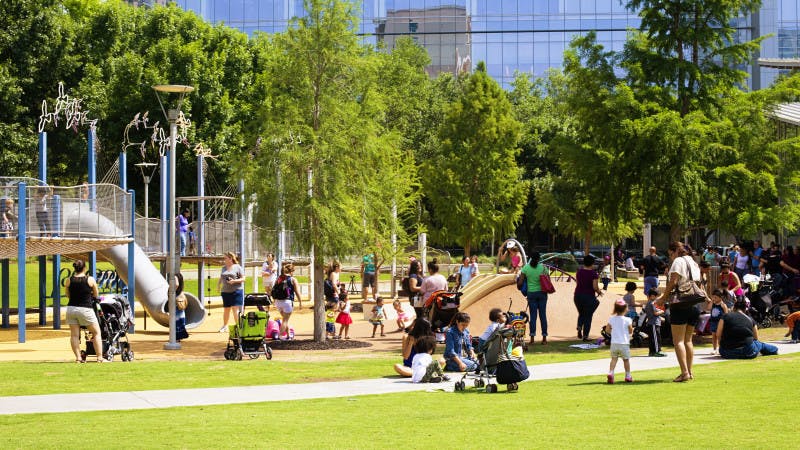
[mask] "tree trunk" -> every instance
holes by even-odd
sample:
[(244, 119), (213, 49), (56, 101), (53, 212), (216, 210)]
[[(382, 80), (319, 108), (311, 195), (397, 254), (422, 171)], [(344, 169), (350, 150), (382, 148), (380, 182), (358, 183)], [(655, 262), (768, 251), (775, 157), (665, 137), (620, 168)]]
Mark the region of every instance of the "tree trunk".
[(311, 300), (313, 305), (314, 319), (314, 342), (324, 342), (326, 338), (325, 319), (326, 321), (323, 283), (325, 278), (323, 258), (316, 256), (312, 262), (310, 267), (314, 272), (314, 283), (312, 296)]
[(681, 241), (682, 227), (677, 221), (673, 220), (670, 226), (670, 243), (678, 241)]
[(585, 233), (584, 244), (584, 255), (588, 255), (589, 253), (589, 249), (592, 236), (593, 226), (592, 222), (590, 221), (587, 228)]

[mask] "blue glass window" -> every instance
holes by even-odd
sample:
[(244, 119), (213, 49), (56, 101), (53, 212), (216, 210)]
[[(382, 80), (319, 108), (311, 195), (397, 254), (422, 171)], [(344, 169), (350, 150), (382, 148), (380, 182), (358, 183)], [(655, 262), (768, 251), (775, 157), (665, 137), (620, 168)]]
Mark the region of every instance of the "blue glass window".
[(224, 21), (226, 24), (229, 20), (229, 5), (227, 0), (216, 0), (214, 2), (213, 19), (214, 23)]

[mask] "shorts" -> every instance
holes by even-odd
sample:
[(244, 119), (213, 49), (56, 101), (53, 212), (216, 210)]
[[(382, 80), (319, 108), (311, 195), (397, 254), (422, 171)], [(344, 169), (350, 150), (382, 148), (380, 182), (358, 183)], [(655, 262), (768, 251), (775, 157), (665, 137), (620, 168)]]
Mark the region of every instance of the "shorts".
[(326, 322), (326, 333), (335, 334), (335, 324), (332, 322)]
[(244, 307), (244, 297), (243, 290), (238, 290), (231, 293), (223, 292), (221, 294), (222, 298), (224, 307)]
[(625, 360), (630, 359), (630, 344), (616, 344), (612, 343), (610, 346), (610, 353), (611, 357), (619, 357)]
[(693, 305), (695, 306), (680, 308), (670, 308), (670, 325), (679, 325), (696, 326), (698, 323), (700, 315), (700, 310), (698, 305)]
[(710, 321), (709, 324), (709, 329), (712, 333), (716, 333), (718, 329), (719, 321), (720, 320), (715, 320), (717, 321)]
[(293, 311), (293, 300), (275, 300), (275, 306), (278, 311), (283, 314), (291, 314)]
[(66, 320), (68, 325), (72, 325), (87, 326), (91, 324), (99, 324), (96, 314), (90, 307), (67, 306), (66, 315)]
[(362, 288), (365, 287), (375, 287), (376, 278), (376, 274), (373, 272), (366, 272), (363, 274), (362, 283)]

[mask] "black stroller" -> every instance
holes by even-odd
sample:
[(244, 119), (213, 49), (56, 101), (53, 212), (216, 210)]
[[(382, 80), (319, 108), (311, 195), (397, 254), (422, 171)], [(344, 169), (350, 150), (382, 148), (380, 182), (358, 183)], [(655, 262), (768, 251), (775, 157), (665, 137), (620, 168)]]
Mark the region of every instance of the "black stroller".
[[(494, 331), (486, 342), (480, 343), (476, 341), (474, 347), (478, 350), (477, 355), (479, 367), (476, 373), (477, 377), (474, 381), (474, 387), (479, 388), (485, 387), (485, 393), (497, 393), (497, 384), (506, 384), (509, 392), (517, 391), (519, 382), (523, 381), (530, 376), (524, 357), (516, 357), (512, 355), (512, 346), (520, 333), (524, 334), (524, 330), (513, 327), (501, 327)], [(461, 379), (455, 383), (455, 391), (464, 391), (466, 386), (465, 380), (469, 373), (465, 373)], [(492, 383), (492, 378), (496, 379), (496, 384)]]
[[(123, 361), (133, 361), (135, 353), (131, 350), (127, 335), (127, 330), (132, 323), (129, 305), (127, 300), (123, 295), (104, 295), (100, 300), (94, 302), (95, 310), (101, 331), (102, 351), (102, 357), (111, 362), (118, 353)], [(96, 356), (97, 352), (87, 330), (84, 326), (84, 339), (86, 343), (86, 349), (81, 352), (81, 358), (85, 361), (88, 356)]]
[(451, 292), (440, 290), (432, 293), (423, 307), (427, 310), (429, 319), (433, 328), (434, 332), (443, 333), (445, 328), (448, 327), (454, 315), (459, 311), (461, 292)]

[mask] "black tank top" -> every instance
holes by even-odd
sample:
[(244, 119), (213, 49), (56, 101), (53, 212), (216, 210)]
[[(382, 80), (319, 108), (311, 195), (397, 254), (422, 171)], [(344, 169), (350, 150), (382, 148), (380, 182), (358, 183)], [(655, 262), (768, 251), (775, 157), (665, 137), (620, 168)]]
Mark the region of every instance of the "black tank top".
[(82, 276), (78, 277), (74, 276), (70, 278), (69, 293), (69, 299), (68, 306), (93, 308), (92, 299), (93, 289), (88, 284), (88, 276)]

